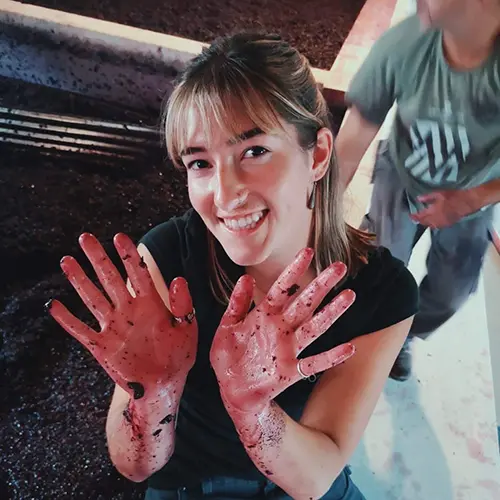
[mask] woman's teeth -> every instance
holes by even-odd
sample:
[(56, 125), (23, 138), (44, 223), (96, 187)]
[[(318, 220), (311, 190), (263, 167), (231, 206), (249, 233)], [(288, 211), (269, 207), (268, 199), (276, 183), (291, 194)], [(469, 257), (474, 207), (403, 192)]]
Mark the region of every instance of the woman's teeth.
[(251, 229), (255, 227), (258, 223), (264, 216), (264, 210), (241, 218), (235, 219), (223, 219), (225, 226), (232, 230)]

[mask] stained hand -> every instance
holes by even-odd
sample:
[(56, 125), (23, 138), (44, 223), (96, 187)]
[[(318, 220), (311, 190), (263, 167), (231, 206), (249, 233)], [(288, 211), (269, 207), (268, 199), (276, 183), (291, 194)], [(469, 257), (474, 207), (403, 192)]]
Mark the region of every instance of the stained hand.
[(476, 211), (475, 205), (469, 190), (449, 190), (445, 191), (438, 191), (418, 197), (419, 202), (428, 204), (428, 206), (416, 214), (412, 215), (412, 219), (422, 225), (432, 228), (442, 228), (450, 226), (459, 221), (466, 216)]
[(83, 234), (79, 241), (84, 252), (89, 259), (109, 299), (94, 285), (73, 257), (64, 257), (61, 262), (62, 269), (85, 304), (99, 322), (101, 331), (97, 332), (71, 314), (63, 304), (56, 300), (52, 301), (48, 307), (51, 315), (64, 329), (87, 348), (115, 382), (138, 400), (150, 390), (157, 395), (168, 384), (184, 381), (195, 360), (197, 347), (197, 325), (187, 284), (184, 279), (178, 278), (172, 282), (169, 293), (170, 313), (157, 291), (145, 264), (132, 241), (124, 234), (115, 235), (114, 243), (127, 272), (135, 297), (128, 290), (126, 284), (98, 241), (93, 235)]
[(302, 378), (317, 374), (343, 362), (355, 353), (352, 344), (344, 344), (325, 352), (298, 361), (297, 356), (332, 325), (354, 301), (356, 295), (350, 290), (343, 291), (319, 313), (313, 314), (330, 290), (342, 279), (346, 272), (346, 266), (341, 263), (335, 263), (325, 270), (299, 294), (297, 282), (310, 266), (313, 256), (312, 249), (304, 249), (283, 273), (269, 291), (265, 299), (252, 311), (248, 313), (253, 297), (254, 281), (248, 274), (239, 279), (232, 294), (229, 304), (214, 338), (210, 354), (211, 363), (218, 379), (222, 397), (226, 405), (241, 411), (254, 411), (264, 407), (281, 392)]

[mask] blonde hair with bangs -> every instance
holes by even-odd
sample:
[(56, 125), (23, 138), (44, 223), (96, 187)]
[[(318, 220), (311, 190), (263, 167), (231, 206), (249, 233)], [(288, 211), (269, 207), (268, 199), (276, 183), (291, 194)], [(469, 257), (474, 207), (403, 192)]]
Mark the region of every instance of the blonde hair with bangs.
[[(183, 168), (180, 154), (192, 132), (188, 127), (192, 126), (193, 120), (189, 120), (190, 113), (195, 113), (206, 135), (207, 142), (214, 136), (213, 127), (235, 136), (242, 132), (237, 123), (238, 116), (245, 115), (259, 128), (266, 133), (281, 126), (281, 120), (294, 126), (301, 146), (306, 151), (316, 144), (318, 130), (324, 127), (331, 128), (330, 113), (309, 66), (307, 59), (280, 38), (272, 35), (246, 33), (218, 39), (191, 62), (168, 100), (164, 115), (166, 142), (169, 154), (177, 168)], [(314, 266), (317, 274), (336, 261), (343, 261), (348, 267), (350, 275), (354, 274), (362, 263), (367, 262), (367, 254), (373, 247), (373, 236), (347, 225), (343, 216), (343, 202), (337, 162), (333, 153), (326, 175), (317, 182), (310, 244), (315, 251)], [(234, 286), (221, 265), (217, 256), (218, 243), (209, 231), (209, 257), (212, 274), (211, 285), (215, 296), (223, 303), (227, 303)]]

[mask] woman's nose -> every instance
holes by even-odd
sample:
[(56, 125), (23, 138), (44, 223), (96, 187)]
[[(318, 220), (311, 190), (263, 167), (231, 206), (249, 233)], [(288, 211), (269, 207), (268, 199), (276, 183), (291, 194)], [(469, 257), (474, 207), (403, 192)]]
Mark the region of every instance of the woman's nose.
[(216, 170), (216, 174), (213, 178), (213, 188), (215, 205), (220, 209), (228, 213), (245, 203), (247, 195), (246, 196), (247, 191), (242, 181), (235, 168), (227, 166), (229, 167), (217, 168)]

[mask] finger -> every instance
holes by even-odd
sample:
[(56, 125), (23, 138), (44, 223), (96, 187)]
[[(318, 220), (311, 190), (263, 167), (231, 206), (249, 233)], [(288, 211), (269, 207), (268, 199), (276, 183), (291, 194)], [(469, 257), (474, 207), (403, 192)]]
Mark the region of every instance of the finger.
[(120, 233), (114, 236), (114, 245), (124, 265), (129, 279), (136, 296), (143, 296), (156, 292), (153, 281), (146, 265), (143, 259), (138, 252), (136, 246), (128, 236), (122, 233)]
[(418, 200), (423, 203), (433, 203), (437, 201), (441, 196), (441, 194), (436, 192), (427, 194), (423, 195), (417, 197)]
[(435, 211), (436, 210), (432, 207), (427, 207), (429, 208), (424, 208), (418, 212), (414, 214), (411, 215), (411, 218), (418, 220), (431, 216)]
[(425, 213), (425, 214), (414, 216), (411, 217), (413, 221), (417, 223), (418, 224), (429, 227), (433, 226), (435, 217), (436, 216), (432, 213)]
[(250, 275), (243, 275), (236, 284), (231, 295), (229, 303), (220, 323), (221, 326), (230, 326), (236, 324), (244, 319), (248, 312), (253, 298), (255, 281)]
[(184, 278), (177, 277), (171, 283), (169, 291), (169, 299), (171, 312), (174, 317), (186, 319), (190, 324), (193, 320), (193, 305), (187, 282)]
[(335, 262), (323, 271), (316, 279), (312, 281), (293, 303), (289, 306), (285, 312), (284, 317), (288, 324), (294, 328), (296, 328), (305, 321), (311, 317), (329, 292), (340, 282), (345, 275), (347, 271), (346, 265), (340, 262)]
[(434, 219), (435, 219), (434, 215), (431, 213), (425, 213), (425, 214), (418, 216), (412, 216), (412, 219), (419, 224), (428, 227), (435, 227), (435, 223)]
[(298, 360), (298, 375), (301, 379), (303, 376), (308, 377), (323, 372), (344, 362), (355, 354), (355, 346), (349, 343), (345, 343), (330, 350), (307, 358)]
[(126, 285), (120, 274), (107, 255), (104, 249), (96, 237), (88, 233), (85, 233), (80, 236), (79, 241), (82, 249), (92, 265), (101, 284), (113, 303), (117, 306), (125, 304), (131, 297), (126, 287)]
[(99, 334), (76, 317), (71, 313), (68, 310), (62, 303), (57, 300), (51, 300), (46, 306), (46, 308), (49, 313), (63, 329), (86, 347), (88, 348), (98, 339)]
[(299, 289), (298, 281), (302, 275), (306, 272), (310, 265), (314, 255), (314, 251), (310, 248), (306, 248), (301, 251), (294, 260), (283, 272), (272, 286), (269, 291), (266, 298), (267, 304), (272, 310), (278, 310), (284, 306)]
[(297, 355), (316, 339), (328, 330), (333, 323), (351, 306), (355, 299), (355, 293), (351, 290), (344, 290), (319, 312), (312, 317), (309, 321), (296, 330), (297, 346)]
[(76, 260), (73, 257), (67, 256), (61, 260), (61, 267), (64, 273), (86, 306), (98, 321), (102, 327), (106, 319), (112, 312), (112, 306), (97, 287), (92, 283)]

